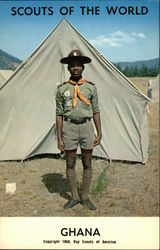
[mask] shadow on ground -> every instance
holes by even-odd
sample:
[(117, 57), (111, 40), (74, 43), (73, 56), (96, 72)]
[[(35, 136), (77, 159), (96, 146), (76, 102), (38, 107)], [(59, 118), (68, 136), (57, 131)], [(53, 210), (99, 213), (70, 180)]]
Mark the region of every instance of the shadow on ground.
[(67, 181), (67, 179), (62, 176), (64, 175), (57, 173), (59, 174), (55, 173), (48, 173), (50, 174), (46, 174), (42, 176), (42, 182), (43, 182), (50, 193), (59, 193), (59, 195), (68, 200), (70, 197), (70, 196), (67, 192), (69, 191), (69, 187)]

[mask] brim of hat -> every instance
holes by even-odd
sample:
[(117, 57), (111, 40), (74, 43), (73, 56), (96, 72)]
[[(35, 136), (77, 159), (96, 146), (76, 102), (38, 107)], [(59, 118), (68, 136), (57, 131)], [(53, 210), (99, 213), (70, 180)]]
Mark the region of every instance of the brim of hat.
[(84, 64), (90, 63), (91, 61), (92, 60), (88, 57), (84, 56), (76, 56), (72, 57), (65, 57), (60, 60), (61, 63), (64, 64), (69, 64), (75, 60), (77, 60)]

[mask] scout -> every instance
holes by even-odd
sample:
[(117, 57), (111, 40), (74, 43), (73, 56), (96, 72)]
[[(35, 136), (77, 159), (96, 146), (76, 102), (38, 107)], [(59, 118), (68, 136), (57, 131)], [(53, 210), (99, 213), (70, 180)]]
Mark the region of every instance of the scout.
[[(68, 209), (73, 207), (77, 204), (80, 203), (85, 206), (91, 210), (95, 210), (96, 208), (94, 204), (88, 199), (90, 185), (92, 176), (92, 155), (93, 147), (100, 144), (101, 139), (102, 135), (101, 132), (100, 111), (98, 105), (98, 99), (97, 90), (94, 84), (88, 81), (82, 77), (82, 73), (84, 69), (84, 65), (91, 62), (90, 58), (82, 55), (81, 51), (77, 50), (74, 50), (69, 53), (68, 57), (64, 57), (59, 61), (63, 64), (68, 64), (68, 70), (71, 76), (69, 80), (58, 86), (56, 97), (56, 120), (58, 144), (58, 148), (62, 151), (65, 151), (66, 161), (66, 174), (68, 182), (71, 192), (71, 199), (64, 205), (64, 209)], [(76, 160), (76, 152), (79, 143), (82, 155), (83, 173), (83, 178), (82, 189), (81, 193), (78, 192), (77, 187), (76, 174), (75, 170)], [(97, 133), (96, 138), (94, 135), (94, 129), (92, 123), (92, 117)]]

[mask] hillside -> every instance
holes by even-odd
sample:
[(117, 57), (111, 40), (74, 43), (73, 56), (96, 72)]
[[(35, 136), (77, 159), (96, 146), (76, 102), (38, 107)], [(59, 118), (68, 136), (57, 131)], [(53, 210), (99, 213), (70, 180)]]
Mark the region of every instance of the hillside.
[(0, 49), (0, 69), (7, 70), (15, 70), (19, 65), (22, 61), (19, 59), (7, 53)]
[(155, 58), (157, 59), (145, 60), (130, 62), (118, 62), (113, 64), (118, 65), (120, 66), (122, 70), (126, 68), (125, 67), (129, 66), (128, 67), (130, 68), (133, 67), (137, 67), (138, 69), (142, 67), (144, 64), (147, 68), (151, 68), (158, 67), (159, 63), (159, 58)]

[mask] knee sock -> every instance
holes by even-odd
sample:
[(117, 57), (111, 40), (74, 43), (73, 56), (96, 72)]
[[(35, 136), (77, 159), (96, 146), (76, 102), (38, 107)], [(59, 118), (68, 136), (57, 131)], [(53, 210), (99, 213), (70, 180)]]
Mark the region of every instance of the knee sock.
[(83, 172), (83, 178), (82, 191), (81, 196), (82, 200), (84, 200), (88, 199), (89, 190), (91, 182), (92, 176), (92, 169), (84, 169)]
[(69, 168), (66, 169), (66, 174), (68, 182), (71, 192), (72, 198), (75, 200), (80, 200), (80, 198), (78, 192), (77, 186), (76, 173), (75, 169)]

